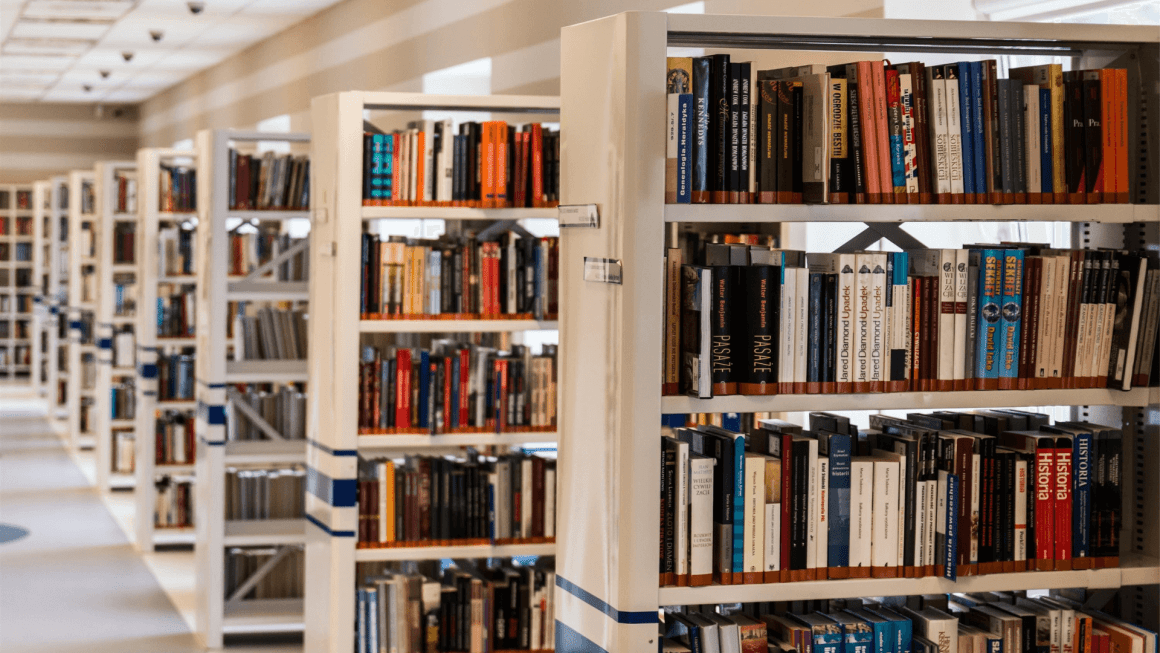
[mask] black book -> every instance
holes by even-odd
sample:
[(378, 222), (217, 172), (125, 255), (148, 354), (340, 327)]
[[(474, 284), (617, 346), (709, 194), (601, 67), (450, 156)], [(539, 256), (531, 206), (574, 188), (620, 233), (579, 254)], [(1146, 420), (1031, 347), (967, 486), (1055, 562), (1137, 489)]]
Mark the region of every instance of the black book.
[(669, 585), (675, 584), (676, 562), (675, 542), (676, 538), (676, 513), (677, 453), (676, 440), (666, 436), (662, 441), (663, 470), (661, 490), (662, 494), (661, 535), (661, 562), (660, 571), (662, 584)]
[(829, 131), (831, 153), (830, 151), (829, 194), (828, 201), (849, 202), (853, 199), (850, 196), (853, 191), (853, 165), (851, 157), (850, 126), (851, 106), (849, 100), (848, 82), (845, 78), (844, 72), (839, 78), (831, 73), (827, 98), (829, 105), (828, 115), (832, 121), (837, 121), (837, 126), (831, 124)]
[(708, 203), (711, 189), (710, 170), (711, 139), (710, 130), (711, 119), (710, 96), (712, 57), (697, 57), (692, 59), (692, 85), (694, 120), (694, 136), (691, 147), (693, 160), (692, 169), (692, 203)]
[(799, 81), (792, 87), (793, 111), (793, 127), (791, 132), (793, 139), (792, 155), (795, 165), (791, 166), (792, 179), (793, 203), (801, 203), (804, 190), (803, 168), (800, 164), (804, 159), (804, 90), (802, 85)]
[(750, 166), (751, 140), (753, 136), (751, 132), (752, 93), (751, 84), (751, 62), (736, 63), (739, 82), (739, 113), (738, 126), (740, 133), (738, 151), (738, 164), (737, 183), (734, 189), (739, 193), (737, 201), (748, 204), (751, 200), (749, 193), (753, 190), (750, 186)]
[(747, 247), (742, 245), (733, 246), (722, 244), (710, 243), (705, 245), (705, 261), (712, 271), (710, 335), (711, 341), (711, 372), (713, 396), (736, 394), (742, 358), (738, 343), (741, 334), (739, 321), (735, 319), (740, 293), (741, 270), (747, 264)]
[(823, 342), (818, 346), (823, 352), (822, 356), (821, 375), (823, 383), (836, 383), (836, 374), (837, 352), (836, 347), (838, 312), (837, 308), (839, 275), (834, 273), (824, 275), (823, 280)]
[(729, 145), (731, 141), (730, 104), (730, 88), (731, 70), (729, 54), (713, 54), (712, 59), (712, 77), (710, 89), (710, 99), (712, 110), (710, 117), (710, 153), (709, 162), (711, 171), (712, 199), (713, 203), (727, 203), (730, 184), (729, 164), (730, 154)]
[(776, 201), (777, 184), (778, 138), (779, 131), (777, 120), (778, 112), (777, 89), (778, 81), (763, 79), (757, 83), (758, 110), (757, 149), (757, 156), (755, 161), (758, 197), (760, 203), (772, 203)]
[(775, 82), (774, 88), (778, 99), (777, 118), (778, 127), (777, 138), (777, 203), (794, 203), (793, 192), (794, 169), (800, 169), (800, 159), (796, 158), (793, 147), (795, 130), (797, 124), (794, 112), (793, 90), (796, 86), (800, 91), (800, 82), (783, 80)]
[[(1115, 254), (1118, 260), (1118, 270), (1113, 281), (1112, 297), (1114, 310), (1112, 337), (1108, 370), (1108, 386), (1118, 388), (1130, 387), (1134, 353), (1129, 351), (1132, 322), (1137, 312), (1136, 307), (1140, 297), (1140, 279), (1145, 276), (1147, 263), (1144, 257), (1126, 251), (1122, 251)], [(1142, 337), (1142, 329), (1138, 326), (1138, 337)]]
[(1083, 81), (1073, 73), (1066, 73), (1064, 82), (1065, 96), (1064, 104), (1066, 121), (1065, 128), (1064, 154), (1067, 189), (1069, 193), (1086, 193), (1087, 184), (1085, 175), (1087, 159), (1085, 144), (1087, 131), (1084, 107), (1085, 107)]
[(792, 521), (791, 532), (790, 570), (805, 570), (807, 557), (806, 549), (808, 542), (809, 454), (809, 437), (794, 437), (792, 452), (792, 476), (793, 492), (791, 510)]
[(1016, 155), (1015, 150), (1018, 146), (1014, 129), (1015, 124), (1012, 114), (1014, 110), (1013, 91), (1013, 80), (1001, 78), (998, 82), (999, 106), (999, 120), (1001, 152), (1002, 188), (1003, 193), (1014, 193), (1016, 181), (1014, 166), (1016, 165)]
[(1085, 182), (1083, 191), (1089, 193), (1095, 192), (1101, 177), (1102, 163), (1101, 90), (1099, 78), (1099, 71), (1087, 71), (1082, 73), (1083, 79), (1082, 83), (1084, 122), (1084, 158)]
[(729, 67), (729, 86), (728, 90), (729, 106), (728, 179), (729, 203), (735, 203), (739, 202), (739, 193), (741, 186), (741, 144), (742, 136), (741, 115), (741, 63), (731, 63)]
[(1008, 81), (1010, 85), (1010, 109), (1012, 148), (1014, 156), (1013, 167), (1013, 187), (1015, 193), (1027, 193), (1027, 163), (1025, 117), (1025, 100), (1022, 80), (1012, 79)]
[(739, 347), (741, 369), (738, 376), (740, 394), (766, 395), (777, 393), (779, 354), (778, 346), (781, 266), (774, 264), (775, 260), (780, 263), (780, 253), (754, 247), (751, 253), (752, 260), (750, 265), (741, 268), (742, 288), (740, 298), (744, 312), (744, 339)]

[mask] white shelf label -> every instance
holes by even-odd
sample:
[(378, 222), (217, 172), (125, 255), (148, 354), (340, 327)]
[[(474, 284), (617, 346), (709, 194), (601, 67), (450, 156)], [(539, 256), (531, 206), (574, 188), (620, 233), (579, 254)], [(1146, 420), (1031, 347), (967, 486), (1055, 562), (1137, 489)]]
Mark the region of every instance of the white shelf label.
[(584, 280), (587, 281), (621, 285), (622, 283), (622, 265), (621, 260), (589, 257), (584, 257)]
[(558, 223), (561, 228), (570, 227), (599, 228), (599, 219), (598, 208), (596, 204), (584, 204), (582, 205), (563, 205), (558, 207)]

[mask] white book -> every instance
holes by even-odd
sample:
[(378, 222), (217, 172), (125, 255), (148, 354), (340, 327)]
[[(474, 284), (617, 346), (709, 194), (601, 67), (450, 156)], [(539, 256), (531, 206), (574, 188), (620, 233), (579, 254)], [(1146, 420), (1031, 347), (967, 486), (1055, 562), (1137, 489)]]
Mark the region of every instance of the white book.
[[(509, 232), (507, 247), (507, 267), (502, 273), (506, 275), (507, 282), (505, 302), (507, 313), (512, 314), (517, 313), (517, 291), (519, 287), (517, 277), (517, 242), (522, 239), (514, 232)], [(676, 300), (679, 308), (679, 289), (676, 289)], [(679, 267), (678, 269), (678, 287), (679, 285)]]
[(877, 454), (869, 459), (873, 462), (872, 533), (872, 567), (896, 567), (898, 562), (897, 558), (898, 546), (898, 527), (899, 465), (897, 460), (890, 460)]
[(675, 573), (679, 576), (686, 576), (689, 572), (689, 545), (688, 541), (689, 533), (689, 443), (675, 439), (669, 440), (676, 446), (676, 495), (675, 499), (676, 515), (674, 542), (676, 565)]
[(915, 121), (914, 117), (913, 86), (913, 79), (911, 74), (900, 74), (899, 79), (901, 104), (902, 108), (902, 122), (904, 146), (904, 167), (907, 193), (919, 193), (919, 188), (917, 174), (917, 147), (914, 132)]
[(928, 607), (918, 611), (903, 608), (904, 615), (911, 617), (914, 623), (914, 631), (921, 634), (927, 639), (938, 646), (938, 653), (958, 653), (958, 618), (936, 609)]
[(874, 490), (873, 485), (874, 469), (871, 461), (863, 458), (854, 458), (851, 462), (849, 567), (870, 567), (872, 562), (872, 531), (873, 527), (872, 516)]
[(807, 367), (807, 352), (809, 344), (808, 333), (809, 276), (807, 268), (797, 268), (796, 289), (795, 295), (796, 299), (796, 322), (794, 326), (795, 340), (794, 371), (793, 379), (795, 383), (805, 384), (808, 378)]
[(870, 349), (871, 345), (870, 324), (872, 281), (872, 264), (869, 253), (860, 252), (855, 255), (853, 335), (853, 382), (859, 384), (870, 383)]
[[(935, 182), (934, 189), (936, 193), (951, 193), (950, 163), (949, 156), (950, 149), (948, 127), (947, 90), (945, 81), (940, 73), (928, 79), (928, 95), (931, 106), (929, 110), (929, 128), (932, 135), (933, 149), (932, 153), (935, 170)], [(931, 72), (933, 67), (928, 67), (926, 71)]]
[(957, 274), (955, 269), (958, 250), (950, 249), (938, 250), (939, 290), (938, 355), (937, 378), (939, 382), (951, 382), (954, 378), (954, 363), (956, 348), (956, 300)]
[(1041, 132), (1040, 119), (1039, 93), (1040, 89), (1037, 85), (1028, 84), (1023, 87), (1025, 116), (1024, 121), (1025, 128), (1026, 168), (1025, 172), (1028, 192), (1038, 193), (1042, 191), (1042, 172), (1040, 136)]
[(927, 548), (926, 544), (927, 532), (930, 527), (927, 521), (928, 482), (920, 480), (916, 482), (916, 505), (912, 507), (916, 517), (916, 526), (914, 555), (912, 564), (917, 567), (924, 567), (927, 563)]
[(891, 282), (886, 277), (886, 253), (871, 253), (870, 258), (871, 276), (869, 326), (869, 381), (874, 384), (873, 389), (880, 392), (886, 389), (884, 385), (888, 378), (888, 345), (887, 334), (889, 326), (889, 317), (886, 304), (886, 285)]
[[(1091, 326), (1087, 365), (1087, 376), (1093, 377), (1098, 375), (1100, 367), (1099, 359), (1104, 339), (1104, 326), (1107, 310), (1107, 303), (1099, 302), (1097, 296), (1092, 304), (1091, 321)], [(1098, 267), (1099, 270), (1107, 269), (1109, 265), (1108, 260), (1103, 260)]]
[(807, 470), (809, 475), (808, 486), (808, 513), (810, 517), (807, 524), (806, 569), (814, 569), (818, 566), (816, 553), (819, 511), (818, 490), (819, 486), (818, 479), (818, 443), (816, 439), (810, 439), (808, 443), (808, 455)]
[[(935, 531), (939, 544), (945, 543), (948, 531), (947, 516), (947, 498), (948, 477), (950, 473), (944, 470), (939, 470), (936, 489)], [(947, 552), (941, 548), (935, 552), (933, 559), (935, 565), (945, 563)]]
[[(378, 489), (379, 505), (378, 509), (379, 519), (378, 530), (380, 542), (387, 542), (388, 528), (387, 519), (389, 514), (388, 511), (387, 500), (394, 490), (393, 483), (388, 489), (387, 468), (388, 463), (384, 462), (380, 462), (377, 466)], [(489, 484), (495, 483), (495, 473), (489, 474)]]
[(1014, 528), (1014, 561), (1025, 561), (1027, 557), (1027, 513), (1028, 469), (1026, 460), (1017, 460), (1015, 464)]
[(955, 254), (954, 272), (955, 276), (954, 348), (952, 366), (952, 378), (957, 382), (967, 379), (966, 372), (967, 322), (968, 278), (969, 250), (965, 249), (953, 250)]
[[(532, 487), (532, 461), (529, 459), (520, 460), (521, 484), (521, 488), (528, 488)], [(528, 537), (531, 533), (531, 525), (532, 517), (530, 509), (522, 509), (520, 516), (520, 532), (518, 537)]]
[(818, 489), (817, 497), (818, 513), (816, 547), (816, 561), (817, 567), (823, 569), (828, 567), (828, 537), (829, 523), (828, 512), (829, 490), (828, 484), (829, 466), (828, 457), (819, 455), (817, 467)]
[(945, 85), (948, 143), (950, 193), (960, 194), (965, 192), (963, 173), (962, 128), (960, 117), (959, 92), (959, 81), (957, 77), (957, 71), (948, 66)]
[(1035, 363), (1035, 377), (1039, 379), (1049, 378), (1050, 370), (1050, 364), (1054, 354), (1054, 341), (1049, 336), (1052, 327), (1051, 320), (1055, 310), (1056, 291), (1055, 287), (1056, 279), (1055, 273), (1056, 267), (1053, 257), (1049, 256), (1043, 256), (1041, 266), (1041, 281), (1039, 290), (1040, 300), (1040, 318), (1036, 327), (1039, 346)]
[(900, 451), (876, 450), (872, 453), (877, 457), (897, 463), (898, 474), (895, 481), (897, 486), (896, 499), (896, 513), (895, 526), (897, 543), (896, 566), (903, 566), (907, 564), (905, 557), (905, 516), (907, 509), (905, 497), (905, 491), (902, 484), (905, 480), (904, 473), (907, 463), (907, 457)]
[(743, 574), (757, 574), (760, 580), (765, 568), (765, 469), (766, 457), (756, 453), (746, 453), (744, 475), (745, 482), (744, 497), (744, 539)]
[(729, 618), (719, 614), (713, 613), (707, 613), (707, 616), (717, 622), (720, 648), (721, 653), (740, 653), (740, 636), (738, 624), (733, 621)]
[(700, 627), (701, 633), (701, 642), (704, 653), (721, 653), (719, 636), (717, 623), (703, 614), (696, 612), (690, 612), (685, 615), (686, 618)]
[(1149, 270), (1147, 276), (1146, 287), (1145, 309), (1141, 319), (1143, 327), (1133, 372), (1135, 374), (1149, 374), (1157, 339), (1157, 333), (1160, 329), (1160, 270)]
[(714, 458), (702, 456), (693, 456), (690, 462), (689, 557), (689, 574), (693, 576), (712, 576), (713, 531), (712, 513)]
[(1065, 345), (1064, 341), (1068, 322), (1067, 318), (1070, 281), (1071, 257), (1067, 255), (1056, 256), (1056, 292), (1055, 315), (1053, 322), (1055, 329), (1053, 340), (1053, 353), (1052, 370), (1053, 378), (1061, 378), (1064, 364)]
[(545, 469), (545, 476), (544, 503), (544, 536), (550, 538), (555, 536), (556, 500), (556, 469)]
[[(1088, 347), (1089, 332), (1093, 320), (1088, 318), (1094, 305), (1089, 302), (1081, 302), (1076, 331), (1076, 345), (1074, 375), (1081, 378), (1087, 376), (1087, 368), (1090, 361), (1090, 351)], [(1093, 273), (1093, 262), (1090, 257), (1086, 257), (1083, 265), (1084, 273), (1089, 275)], [(1082, 283), (1082, 274), (1079, 281)]]
[(780, 570), (781, 503), (766, 503), (765, 507), (766, 517), (765, 522), (766, 526), (765, 543), (765, 571), (772, 572)]
[(1147, 262), (1145, 258), (1141, 257), (1136, 274), (1136, 285), (1133, 304), (1129, 307), (1130, 315), (1129, 335), (1126, 347), (1121, 349), (1118, 354), (1115, 368), (1113, 372), (1112, 378), (1123, 378), (1122, 390), (1130, 389), (1131, 383), (1130, 376), (1134, 368), (1137, 344), (1140, 339), (1140, 331), (1141, 315), (1144, 304), (1144, 297), (1146, 293), (1147, 272), (1146, 268)]
[(1061, 653), (1081, 653), (1075, 650), (1074, 644), (1076, 613), (1074, 609), (1064, 608), (1060, 610), (1061, 614), (1060, 619), (1060, 647)]
[[(972, 457), (972, 480), (970, 497), (971, 505), (971, 523), (975, 525), (980, 524), (980, 495), (981, 485), (980, 480), (982, 475), (981, 454), (975, 453)], [(972, 527), (970, 535), (970, 564), (978, 564), (979, 536), (979, 531), (977, 527)]]
[(779, 309), (779, 360), (778, 379), (779, 383), (790, 383), (794, 381), (795, 353), (795, 315), (794, 308), (796, 303), (797, 277), (797, 268), (785, 267), (783, 254), (781, 294)]

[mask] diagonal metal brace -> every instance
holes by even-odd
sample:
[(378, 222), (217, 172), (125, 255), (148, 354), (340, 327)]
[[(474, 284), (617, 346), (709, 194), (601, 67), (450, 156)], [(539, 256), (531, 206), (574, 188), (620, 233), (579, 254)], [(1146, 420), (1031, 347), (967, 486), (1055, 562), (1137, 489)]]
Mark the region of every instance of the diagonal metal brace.
[(267, 561), (263, 564), (243, 583), (234, 590), (226, 600), (226, 604), (230, 604), (238, 601), (253, 589), (265, 576), (269, 574), (278, 563), (286, 557), (289, 553), (298, 547), (288, 545), (280, 547), (276, 553)]
[(309, 244), (309, 240), (304, 238), (276, 256), (256, 268), (245, 276), (244, 281), (253, 281), (258, 280), (262, 276), (273, 271), (276, 266), (286, 261), (290, 258), (300, 253), (305, 251)]
[(265, 434), (272, 440), (285, 440), (285, 437), (271, 425), (246, 402), (244, 397), (234, 388), (227, 388), (227, 396), (233, 408), (239, 411), (255, 426)]
[(887, 239), (903, 250), (926, 249), (925, 245), (915, 237), (901, 229), (901, 223), (865, 223), (865, 229), (835, 250), (835, 253), (849, 253), (864, 250), (883, 238)]
[(500, 234), (505, 231), (512, 231), (525, 238), (536, 238), (515, 220), (501, 220), (490, 225), (479, 233), (475, 238), (481, 242), (487, 242), (493, 240)]
[(1083, 609), (1098, 610), (1102, 610), (1115, 595), (1118, 590), (1112, 589), (1100, 589), (1090, 593), (1083, 605)]

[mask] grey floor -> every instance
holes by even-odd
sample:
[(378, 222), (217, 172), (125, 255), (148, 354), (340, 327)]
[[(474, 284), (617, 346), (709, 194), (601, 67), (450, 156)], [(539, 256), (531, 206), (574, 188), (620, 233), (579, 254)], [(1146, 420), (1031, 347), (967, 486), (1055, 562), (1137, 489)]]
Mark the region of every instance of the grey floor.
[[(3, 400), (0, 404), (0, 524), (28, 530), (26, 537), (0, 542), (0, 652), (9, 653), (180, 653), (204, 650), (104, 504), (51, 429), (43, 413), (31, 406)], [(267, 651), (271, 648), (244, 646), (235, 651)]]

